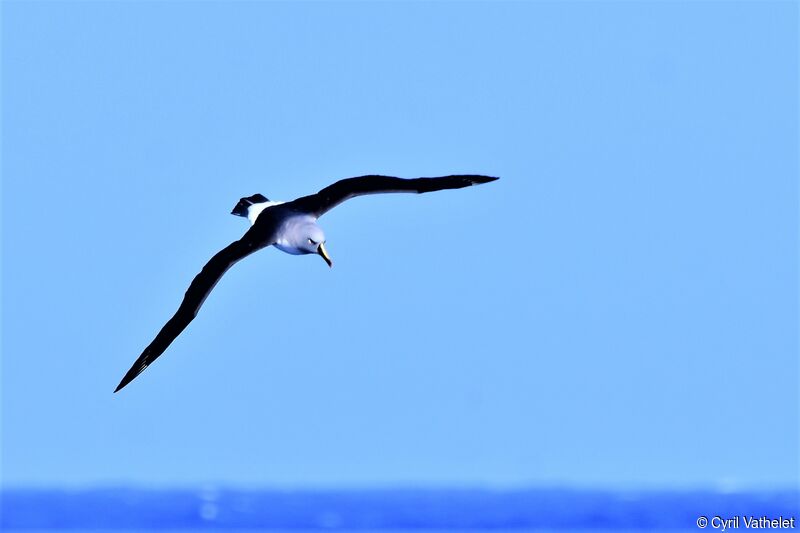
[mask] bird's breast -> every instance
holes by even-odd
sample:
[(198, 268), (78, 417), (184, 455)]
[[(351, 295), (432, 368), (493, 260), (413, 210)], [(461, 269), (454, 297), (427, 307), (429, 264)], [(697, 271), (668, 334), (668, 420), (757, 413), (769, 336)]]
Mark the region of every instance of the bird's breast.
[(290, 245), (287, 243), (275, 243), (274, 246), (280, 250), (289, 254), (294, 255), (300, 255), (307, 254), (308, 252), (294, 246)]
[(274, 246), (284, 252), (293, 255), (301, 255), (311, 253), (305, 246), (305, 242), (309, 233), (308, 227), (314, 224), (314, 219), (306, 213), (300, 213), (288, 212), (283, 214), (283, 218), (276, 233)]

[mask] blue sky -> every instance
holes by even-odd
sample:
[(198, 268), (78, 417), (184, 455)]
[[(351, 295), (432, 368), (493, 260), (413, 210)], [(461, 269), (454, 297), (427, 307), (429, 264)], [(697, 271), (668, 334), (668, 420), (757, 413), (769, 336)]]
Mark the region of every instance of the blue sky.
[[(798, 11), (792, 2), (492, 3), (4, 3), (2, 15), (2, 474), (4, 485), (190, 485), (200, 483), (283, 487), (412, 485), (417, 486), (787, 487), (798, 484)], [(247, 222), (227, 214), (240, 197), (258, 192), (284, 200), (315, 191), (337, 179), (369, 172), (409, 177), (471, 172), (501, 176), (499, 182), (462, 191), (355, 199), (320, 219), (336, 266), (267, 249), (235, 266), (219, 284), (194, 322), (158, 361), (119, 395), (110, 392), (176, 307), (189, 282), (211, 255), (242, 234)]]

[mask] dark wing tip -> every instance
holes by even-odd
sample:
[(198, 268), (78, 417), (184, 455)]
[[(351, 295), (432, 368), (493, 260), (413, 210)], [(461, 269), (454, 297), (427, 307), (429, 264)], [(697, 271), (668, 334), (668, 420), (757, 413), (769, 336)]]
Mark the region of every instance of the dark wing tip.
[(471, 181), (473, 185), (478, 184), (482, 184), (492, 182), (497, 180), (500, 178), (496, 177), (479, 175), (464, 176)]
[(147, 368), (148, 364), (141, 364), (138, 360), (128, 371), (118, 385), (114, 391), (114, 393), (118, 392), (132, 381)]
[(136, 377), (135, 375), (131, 377), (127, 374), (125, 376), (120, 382), (116, 388), (115, 387), (114, 393), (116, 393), (119, 391), (132, 381)]
[(117, 386), (114, 391), (114, 393), (116, 393), (126, 386), (132, 380), (126, 380), (126, 378), (123, 378), (123, 379)]

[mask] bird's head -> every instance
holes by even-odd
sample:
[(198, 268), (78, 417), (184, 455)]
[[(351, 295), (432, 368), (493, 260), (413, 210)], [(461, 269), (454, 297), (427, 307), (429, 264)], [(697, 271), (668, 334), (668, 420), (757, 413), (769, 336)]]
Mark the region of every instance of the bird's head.
[(321, 256), (330, 267), (332, 267), (332, 261), (329, 256), (325, 247), (325, 236), (321, 228), (315, 224), (311, 224), (304, 226), (306, 230), (303, 234), (302, 241), (297, 246), (304, 252), (308, 254), (316, 254)]

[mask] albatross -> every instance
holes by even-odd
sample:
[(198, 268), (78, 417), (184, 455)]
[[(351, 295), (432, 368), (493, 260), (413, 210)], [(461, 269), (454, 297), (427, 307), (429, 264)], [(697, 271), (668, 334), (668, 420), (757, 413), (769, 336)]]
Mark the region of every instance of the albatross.
[(448, 189), (456, 189), (496, 181), (496, 177), (477, 175), (456, 175), (407, 179), (378, 175), (368, 175), (340, 180), (314, 194), (286, 202), (272, 202), (260, 194), (242, 198), (233, 209), (232, 214), (248, 218), (252, 225), (243, 236), (214, 255), (192, 281), (178, 309), (136, 360), (114, 391), (116, 393), (132, 381), (162, 354), (196, 316), (207, 297), (224, 274), (236, 263), (251, 254), (268, 246), (274, 246), (284, 252), (294, 255), (317, 254), (332, 268), (333, 263), (325, 246), (326, 238), (317, 221), (323, 214), (348, 199), (364, 195), (388, 193), (424, 193)]

